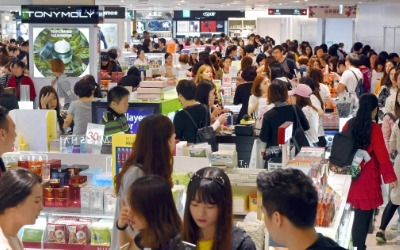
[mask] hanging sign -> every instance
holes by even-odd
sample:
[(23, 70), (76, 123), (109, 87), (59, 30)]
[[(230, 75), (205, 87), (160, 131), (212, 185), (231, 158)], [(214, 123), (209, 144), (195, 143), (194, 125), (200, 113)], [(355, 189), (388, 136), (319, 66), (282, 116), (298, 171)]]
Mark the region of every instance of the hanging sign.
[(310, 6), (309, 9), (309, 17), (312, 18), (356, 18), (357, 10), (357, 6), (346, 6), (340, 5), (338, 6)]

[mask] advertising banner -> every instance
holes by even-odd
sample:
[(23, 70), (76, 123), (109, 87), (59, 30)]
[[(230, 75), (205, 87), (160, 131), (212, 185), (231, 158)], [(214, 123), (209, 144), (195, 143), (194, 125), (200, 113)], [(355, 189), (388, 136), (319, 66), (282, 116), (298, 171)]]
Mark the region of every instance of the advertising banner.
[(65, 69), (64, 73), (69, 77), (80, 77), (86, 74), (89, 74), (89, 67), (88, 69), (90, 52), (89, 47), (89, 28), (63, 28), (55, 27), (53, 28), (33, 28), (32, 32), (33, 32), (34, 71), (33, 73), (34, 77), (51, 77), (55, 76), (52, 72), (50, 63), (52, 59), (59, 58), (65, 63)]

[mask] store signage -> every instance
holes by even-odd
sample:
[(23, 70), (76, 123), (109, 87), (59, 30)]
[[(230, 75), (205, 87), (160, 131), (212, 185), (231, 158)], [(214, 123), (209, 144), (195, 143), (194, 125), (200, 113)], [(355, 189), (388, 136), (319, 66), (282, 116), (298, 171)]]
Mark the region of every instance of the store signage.
[(243, 11), (194, 11), (184, 10), (182, 11), (174, 11), (174, 18), (175, 20), (194, 19), (198, 19), (202, 20), (206, 19), (213, 20), (226, 20), (231, 17), (238, 18), (244, 18), (245, 16), (245, 12)]
[(88, 23), (97, 24), (99, 20), (99, 11), (98, 6), (45, 6), (21, 5), (21, 21), (24, 23), (71, 23), (78, 24)]
[(147, 15), (150, 17), (161, 17), (162, 16), (162, 12), (158, 12), (155, 11), (151, 12)]
[(203, 16), (208, 17), (214, 17), (216, 14), (216, 12), (203, 12)]
[(109, 19), (125, 19), (125, 13), (126, 11), (124, 7), (105, 7), (103, 12), (104, 18)]
[(357, 6), (346, 6), (340, 5), (338, 6), (310, 6), (309, 9), (309, 17), (312, 18), (356, 18), (357, 14)]
[(307, 9), (268, 9), (268, 15), (307, 15)]

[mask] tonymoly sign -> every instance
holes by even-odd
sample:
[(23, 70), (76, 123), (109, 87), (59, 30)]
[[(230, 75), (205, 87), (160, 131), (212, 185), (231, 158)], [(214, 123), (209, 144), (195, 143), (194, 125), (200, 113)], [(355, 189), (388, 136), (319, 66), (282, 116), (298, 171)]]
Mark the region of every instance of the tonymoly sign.
[(32, 6), (22, 5), (21, 8), (21, 18), (23, 23), (87, 23), (98, 23), (99, 17), (99, 13), (98, 6)]

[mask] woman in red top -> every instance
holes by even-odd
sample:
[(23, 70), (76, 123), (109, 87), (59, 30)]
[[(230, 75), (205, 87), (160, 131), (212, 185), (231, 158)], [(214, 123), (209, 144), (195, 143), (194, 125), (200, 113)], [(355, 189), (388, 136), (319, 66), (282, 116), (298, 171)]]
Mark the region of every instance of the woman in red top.
[(361, 96), (359, 100), (359, 109), (355, 118), (351, 119), (343, 128), (345, 130), (351, 125), (353, 130), (353, 135), (356, 141), (357, 148), (366, 150), (371, 157), (370, 161), (361, 163), (362, 169), (359, 177), (352, 181), (347, 200), (355, 209), (355, 215), (352, 230), (352, 234), (353, 246), (359, 249), (366, 249), (365, 242), (374, 211), (376, 208), (383, 204), (381, 185), (381, 174), (385, 183), (389, 183), (397, 187), (398, 183), (384, 141), (382, 132), (380, 127), (377, 123), (378, 102), (377, 97), (373, 94), (368, 93)]
[(9, 79), (8, 84), (9, 85), (6, 86), (15, 88), (18, 99), (20, 100), (20, 86), (23, 85), (28, 85), (30, 88), (30, 101), (34, 101), (36, 94), (33, 81), (32, 80), (29, 76), (25, 76), (24, 73), (25, 67), (25, 63), (19, 60), (16, 61), (11, 63), (12, 74), (13, 74), (11, 78)]

